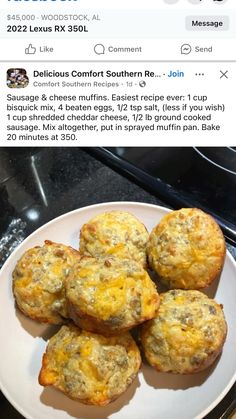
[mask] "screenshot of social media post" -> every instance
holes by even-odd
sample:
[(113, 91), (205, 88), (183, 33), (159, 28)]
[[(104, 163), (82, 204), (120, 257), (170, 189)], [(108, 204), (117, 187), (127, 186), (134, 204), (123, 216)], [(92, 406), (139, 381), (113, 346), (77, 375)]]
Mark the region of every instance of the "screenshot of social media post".
[(236, 23), (235, 2), (231, 0), (179, 1), (161, 0), (157, 3), (150, 0), (144, 7), (142, 1), (128, 7), (124, 1), (112, 6), (105, 1), (98, 6), (95, 2), (48, 0), (3, 0), (1, 4), (1, 97), (0, 107), (2, 146), (16, 146), (43, 145), (47, 146), (66, 145), (74, 146), (85, 145), (124, 145), (189, 144), (209, 145), (231, 143), (235, 111), (234, 89), (235, 83), (235, 39)]
[(236, 419), (236, 143), (236, 0), (0, 0), (0, 415), (1, 419)]

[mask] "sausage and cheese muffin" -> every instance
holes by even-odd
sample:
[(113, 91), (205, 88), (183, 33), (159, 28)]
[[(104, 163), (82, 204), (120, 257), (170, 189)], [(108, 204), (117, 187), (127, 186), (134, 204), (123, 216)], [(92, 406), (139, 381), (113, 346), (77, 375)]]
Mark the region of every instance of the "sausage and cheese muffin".
[(158, 371), (184, 374), (198, 372), (210, 366), (221, 352), (227, 333), (227, 326), (221, 306), (201, 292), (194, 290), (172, 290), (160, 295), (161, 300), (158, 314), (155, 319), (149, 321), (142, 326), (141, 339), (146, 358), (151, 365)]
[(150, 278), (148, 274), (139, 263), (128, 259), (100, 260), (90, 257), (81, 257), (80, 262), (71, 270), (66, 282), (66, 296), (68, 304), (68, 311), (70, 316), (77, 325), (88, 331), (110, 335), (125, 330), (127, 330), (145, 321), (154, 317), (159, 305), (159, 297), (155, 285)]
[(132, 259), (140, 263), (145, 267), (146, 265), (146, 246), (148, 238), (148, 233), (145, 226), (133, 215), (131, 213), (122, 211), (110, 211), (112, 212), (103, 213), (96, 216), (83, 226), (80, 233), (80, 252), (85, 255), (89, 256), (90, 255), (96, 258), (104, 257), (107, 258), (111, 257), (126, 258)]
[(18, 307), (24, 314), (33, 319), (42, 322), (53, 324), (59, 324), (64, 322), (64, 318), (68, 317), (65, 296), (64, 282), (72, 266), (79, 260), (80, 256), (79, 252), (68, 246), (56, 243), (46, 240), (42, 247), (37, 246), (26, 251), (17, 263), (13, 273), (13, 291)]
[(210, 285), (213, 280), (217, 278), (220, 274), (224, 263), (226, 248), (224, 237), (218, 225), (211, 216), (198, 209), (192, 208), (185, 208), (165, 215), (158, 225), (152, 231), (147, 246), (148, 257), (150, 265), (157, 274), (160, 280), (170, 289), (200, 289)]
[(47, 386), (51, 385), (65, 393), (66, 395), (83, 403), (101, 406), (104, 406), (117, 398), (125, 391), (135, 378), (139, 370), (141, 363), (141, 359), (139, 350), (130, 334), (127, 332), (120, 335), (107, 338), (103, 336), (84, 331), (74, 325), (70, 324), (61, 327), (60, 331), (50, 339), (46, 352), (43, 356), (42, 367), (39, 376), (39, 383), (43, 386)]

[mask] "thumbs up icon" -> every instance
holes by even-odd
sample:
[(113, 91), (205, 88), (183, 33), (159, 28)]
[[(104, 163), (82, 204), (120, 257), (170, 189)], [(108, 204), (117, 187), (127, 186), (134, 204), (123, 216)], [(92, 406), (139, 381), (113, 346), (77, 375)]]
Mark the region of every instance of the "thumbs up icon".
[(30, 44), (29, 45), (25, 50), (25, 54), (31, 54), (31, 55), (36, 53), (36, 48), (32, 46), (34, 45)]

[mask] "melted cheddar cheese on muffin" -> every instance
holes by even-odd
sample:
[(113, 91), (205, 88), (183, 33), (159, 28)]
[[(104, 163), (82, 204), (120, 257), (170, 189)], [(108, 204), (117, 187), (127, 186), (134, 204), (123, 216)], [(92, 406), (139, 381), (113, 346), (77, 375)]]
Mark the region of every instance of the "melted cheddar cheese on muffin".
[(38, 321), (53, 324), (59, 324), (64, 322), (64, 318), (68, 317), (65, 296), (64, 282), (67, 277), (72, 266), (79, 260), (80, 256), (79, 252), (68, 246), (56, 243), (46, 240), (44, 246), (40, 247), (38, 246), (27, 250), (17, 263), (13, 273), (13, 291), (17, 305), (22, 312), (29, 317)]
[(226, 247), (224, 237), (219, 227), (212, 217), (198, 209), (192, 208), (186, 208), (166, 214), (158, 225), (152, 231), (147, 246), (147, 252), (150, 265), (157, 274), (160, 280), (170, 289), (200, 289), (207, 286), (220, 275), (224, 262), (226, 251)]
[(141, 333), (141, 339), (147, 361), (158, 371), (184, 374), (197, 372), (206, 368), (213, 363), (222, 350), (223, 345), (227, 334), (227, 326), (221, 305), (209, 298), (204, 294), (198, 291), (193, 290), (172, 290), (160, 295), (161, 302), (156, 318), (144, 324)]
[(128, 259), (100, 260), (90, 257), (82, 257), (79, 263), (71, 270), (66, 282), (66, 296), (68, 303), (68, 309), (70, 316), (74, 322), (84, 329), (94, 332), (102, 333), (107, 335), (130, 328), (154, 317), (159, 305), (159, 297), (155, 285), (140, 264)]
[(121, 335), (108, 338), (103, 336), (84, 331), (74, 325), (70, 324), (62, 327), (58, 333), (51, 338), (48, 344), (46, 352), (43, 357), (42, 367), (39, 376), (39, 383), (43, 386), (47, 386), (51, 385), (65, 393), (69, 397), (81, 401), (82, 403), (103, 406), (114, 400), (124, 392), (132, 382), (138, 373), (141, 363), (141, 359), (139, 350), (130, 334), (127, 332)]
[(129, 258), (140, 263), (145, 267), (146, 265), (146, 245), (148, 238), (148, 233), (145, 226), (133, 215), (128, 212), (120, 211), (110, 211), (112, 212), (103, 213), (96, 216), (83, 226), (80, 233), (80, 252), (85, 255), (90, 255), (96, 258), (104, 257), (107, 258), (113, 257), (122, 258)]

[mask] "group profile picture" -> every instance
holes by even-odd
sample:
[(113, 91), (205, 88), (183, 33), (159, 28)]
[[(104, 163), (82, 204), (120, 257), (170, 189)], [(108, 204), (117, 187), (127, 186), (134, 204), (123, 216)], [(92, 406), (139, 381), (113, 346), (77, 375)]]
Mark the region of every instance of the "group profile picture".
[(12, 68), (7, 70), (7, 86), (10, 88), (23, 88), (27, 87), (29, 83), (29, 79), (27, 75), (27, 71), (25, 69), (19, 68)]

